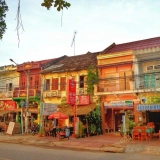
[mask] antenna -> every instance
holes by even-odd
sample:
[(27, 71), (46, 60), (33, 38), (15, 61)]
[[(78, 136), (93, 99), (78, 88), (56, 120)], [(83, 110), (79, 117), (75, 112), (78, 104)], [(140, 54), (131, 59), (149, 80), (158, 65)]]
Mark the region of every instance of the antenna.
[(75, 37), (77, 33), (75, 30), (74, 34), (71, 46), (72, 47), (74, 43), (74, 56), (75, 54)]

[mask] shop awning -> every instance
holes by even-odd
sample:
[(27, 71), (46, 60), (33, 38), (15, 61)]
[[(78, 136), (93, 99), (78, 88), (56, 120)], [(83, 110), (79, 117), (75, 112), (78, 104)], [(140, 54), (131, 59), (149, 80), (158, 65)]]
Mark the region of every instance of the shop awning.
[[(18, 108), (14, 110), (0, 110), (0, 116), (3, 116), (5, 114), (12, 113), (10, 112), (15, 113), (21, 112), (21, 108)], [(28, 112), (32, 113), (36, 113), (36, 114), (40, 113), (40, 109), (38, 108), (30, 108), (29, 107)], [(26, 110), (27, 109), (24, 109), (24, 113)]]
[[(92, 111), (96, 108), (96, 104), (92, 105), (88, 105), (82, 106), (77, 106), (76, 113), (77, 116), (82, 115), (86, 115)], [(73, 106), (61, 106), (63, 107), (58, 107), (60, 112), (61, 112), (69, 116), (74, 116)]]
[(154, 110), (160, 110), (160, 104), (140, 104), (137, 106), (137, 110), (140, 111)]
[(4, 116), (2, 115), (7, 114), (11, 112), (12, 111), (6, 110), (2, 110), (4, 111), (0, 110), (0, 116)]

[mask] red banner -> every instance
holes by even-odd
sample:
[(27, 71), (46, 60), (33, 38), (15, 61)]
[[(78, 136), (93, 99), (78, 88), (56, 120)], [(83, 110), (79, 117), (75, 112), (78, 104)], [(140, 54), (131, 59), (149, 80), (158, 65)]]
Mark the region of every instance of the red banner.
[(2, 100), (4, 101), (0, 101), (0, 110), (15, 110), (17, 107), (17, 105), (15, 101), (9, 100)]
[(76, 81), (75, 83), (74, 79), (69, 79), (67, 83), (67, 103), (73, 105), (77, 104), (76, 103)]

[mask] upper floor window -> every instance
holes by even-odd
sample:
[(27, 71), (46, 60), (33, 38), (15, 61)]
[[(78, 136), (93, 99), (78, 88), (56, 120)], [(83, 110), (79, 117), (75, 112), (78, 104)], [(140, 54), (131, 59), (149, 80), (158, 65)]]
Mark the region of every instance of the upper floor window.
[(61, 91), (65, 91), (66, 89), (66, 77), (61, 77), (60, 80), (60, 89)]
[(80, 81), (79, 88), (84, 88), (85, 84), (84, 86), (85, 80), (85, 76), (81, 76), (79, 77)]
[(147, 71), (153, 70), (153, 66), (147, 66), (146, 70), (147, 68)]
[(58, 90), (58, 78), (52, 78), (52, 90)]
[(6, 86), (6, 91), (12, 91), (12, 86), (13, 88), (12, 83), (7, 83)]
[(46, 79), (46, 90), (50, 90), (50, 79)]
[(111, 73), (113, 74), (107, 74), (106, 76), (106, 80), (108, 85), (116, 85), (116, 73)]
[(156, 65), (155, 64), (154, 69), (160, 69), (160, 65)]

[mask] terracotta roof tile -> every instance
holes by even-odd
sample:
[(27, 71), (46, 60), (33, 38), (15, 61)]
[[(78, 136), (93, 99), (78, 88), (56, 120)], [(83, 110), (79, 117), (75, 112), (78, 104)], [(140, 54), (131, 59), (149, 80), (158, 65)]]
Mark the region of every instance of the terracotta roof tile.
[[(92, 53), (88, 52), (88, 53), (80, 55), (74, 56), (65, 56), (62, 58), (51, 61), (47, 64), (44, 64), (46, 65), (42, 67), (42, 71), (41, 73), (53, 72), (57, 72), (74, 71), (84, 70), (88, 69), (89, 66), (93, 66), (96, 67), (97, 65), (97, 54), (100, 52)], [(46, 66), (48, 67), (45, 67)], [(55, 66), (57, 67), (54, 67)]]
[(154, 38), (146, 39), (137, 41), (129, 42), (128, 43), (116, 44), (114, 43), (101, 52), (101, 54), (111, 53), (124, 51), (131, 50), (137, 50), (151, 48), (156, 47), (160, 47), (160, 37), (156, 37)]

